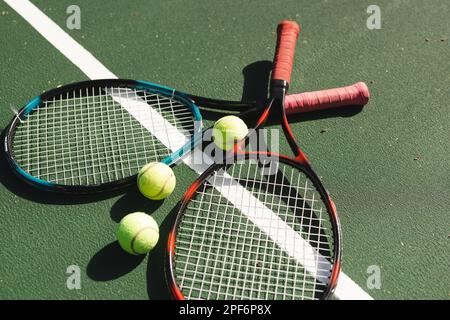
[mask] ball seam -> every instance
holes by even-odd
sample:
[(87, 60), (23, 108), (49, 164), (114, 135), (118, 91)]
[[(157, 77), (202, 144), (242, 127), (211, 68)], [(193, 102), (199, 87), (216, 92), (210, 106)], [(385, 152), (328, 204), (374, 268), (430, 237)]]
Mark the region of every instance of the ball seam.
[(143, 171), (138, 174), (138, 179), (145, 173), (152, 168), (158, 164), (160, 163), (153, 163), (151, 164)]
[(158, 230), (150, 226), (146, 227), (145, 227), (139, 230), (132, 239), (130, 244), (130, 248), (133, 253), (134, 254), (136, 255), (141, 254), (137, 252), (134, 247), (135, 241), (140, 234), (144, 231), (148, 229), (151, 229), (158, 233)]
[(170, 179), (174, 178), (174, 174), (172, 173), (165, 181), (162, 187), (159, 192), (155, 195), (151, 196), (154, 197), (158, 197), (164, 190)]

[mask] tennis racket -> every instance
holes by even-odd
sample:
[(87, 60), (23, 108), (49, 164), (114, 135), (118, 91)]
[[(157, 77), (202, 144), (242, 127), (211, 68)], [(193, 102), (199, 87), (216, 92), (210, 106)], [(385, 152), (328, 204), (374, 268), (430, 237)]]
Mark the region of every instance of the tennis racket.
[[(246, 110), (247, 115), (251, 115), (256, 109), (256, 102), (237, 102), (211, 99), (189, 95), (164, 86), (142, 81), (113, 79), (88, 81), (66, 85), (47, 92), (33, 99), (21, 109), (11, 123), (5, 135), (4, 149), (9, 163), (14, 172), (21, 178), (32, 185), (42, 189), (67, 193), (89, 193), (121, 188), (135, 183), (136, 174), (142, 166), (149, 162), (160, 161), (172, 165), (199, 143), (202, 130), (202, 119), (199, 106), (234, 111)], [(350, 105), (363, 105), (368, 102), (369, 92), (364, 83), (358, 83), (347, 87), (300, 94), (286, 97), (289, 113), (298, 113)]]
[(261, 112), (255, 127), (246, 138), (258, 133), (269, 118), (281, 118), (282, 128), (295, 157), (267, 152), (247, 152), (237, 143), (224, 164), (213, 164), (192, 184), (183, 197), (173, 228), (170, 233), (168, 243), (168, 282), (174, 298), (179, 299), (324, 299), (330, 296), (336, 284), (340, 268), (341, 233), (339, 221), (334, 204), (294, 138), (287, 119), (285, 96), (289, 83), (295, 47), (300, 27), (295, 22), (283, 21), (278, 28), (278, 38), (270, 89), (270, 98)]

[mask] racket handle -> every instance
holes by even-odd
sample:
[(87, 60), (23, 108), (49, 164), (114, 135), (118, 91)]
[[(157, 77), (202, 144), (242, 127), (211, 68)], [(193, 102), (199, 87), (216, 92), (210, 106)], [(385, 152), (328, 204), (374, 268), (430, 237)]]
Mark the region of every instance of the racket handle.
[(277, 44), (274, 59), (274, 65), (272, 75), (272, 80), (281, 80), (290, 83), (291, 73), (293, 68), (293, 64), (295, 49), (300, 29), (299, 25), (293, 21), (283, 20), (285, 21), (280, 22), (277, 29)]
[(367, 85), (363, 82), (359, 82), (349, 86), (312, 92), (308, 92), (292, 95), (285, 96), (285, 106), (287, 114), (305, 113), (306, 112), (336, 108), (347, 106), (363, 106), (369, 101), (370, 93)]

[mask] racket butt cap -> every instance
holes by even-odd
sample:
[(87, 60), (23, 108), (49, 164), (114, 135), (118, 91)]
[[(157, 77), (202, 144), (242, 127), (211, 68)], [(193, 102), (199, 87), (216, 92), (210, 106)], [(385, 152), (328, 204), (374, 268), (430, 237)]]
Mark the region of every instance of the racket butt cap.
[(362, 105), (366, 105), (368, 102), (370, 98), (370, 92), (368, 86), (363, 82), (359, 82), (355, 84), (355, 87), (357, 87), (361, 100)]
[(278, 32), (279, 32), (283, 29), (290, 29), (297, 34), (297, 38), (300, 31), (300, 27), (298, 23), (294, 21), (288, 20), (283, 20), (278, 24), (277, 31)]

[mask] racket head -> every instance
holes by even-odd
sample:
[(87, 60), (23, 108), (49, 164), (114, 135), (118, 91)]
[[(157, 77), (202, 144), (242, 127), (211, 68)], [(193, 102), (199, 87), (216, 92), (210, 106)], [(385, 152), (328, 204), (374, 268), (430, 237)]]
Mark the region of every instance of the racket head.
[(341, 240), (340, 224), (334, 205), (319, 179), (310, 168), (291, 158), (268, 152), (242, 153), (238, 161), (230, 165), (213, 165), (196, 180), (186, 192), (181, 202), (175, 223), (169, 235), (167, 273), (168, 284), (175, 299), (327, 299), (335, 288), (340, 268)]
[[(151, 161), (161, 161), (170, 165), (194, 146), (191, 137), (199, 136), (202, 130), (202, 119), (198, 106), (185, 94), (164, 86), (143, 81), (120, 79), (105, 79), (79, 82), (56, 88), (36, 97), (23, 107), (12, 121), (5, 135), (4, 149), (9, 165), (18, 176), (28, 183), (41, 189), (66, 193), (92, 193), (122, 188), (135, 182), (136, 174), (142, 166)], [(154, 134), (149, 133), (149, 126), (154, 130)], [(159, 136), (169, 141), (160, 141)], [(171, 134), (178, 134), (175, 138)]]

